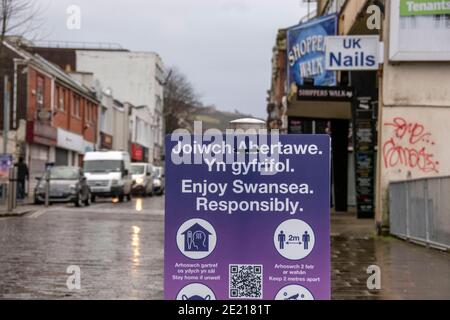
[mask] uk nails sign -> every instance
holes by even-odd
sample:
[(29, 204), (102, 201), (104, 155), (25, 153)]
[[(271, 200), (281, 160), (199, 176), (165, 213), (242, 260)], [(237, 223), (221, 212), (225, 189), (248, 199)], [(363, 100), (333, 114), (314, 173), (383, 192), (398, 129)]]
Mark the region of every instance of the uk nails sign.
[(326, 62), (325, 66), (327, 70), (341, 71), (346, 70), (377, 70), (380, 62), (380, 45), (378, 36), (330, 36), (325, 39), (326, 45), (326, 52), (325, 56)]

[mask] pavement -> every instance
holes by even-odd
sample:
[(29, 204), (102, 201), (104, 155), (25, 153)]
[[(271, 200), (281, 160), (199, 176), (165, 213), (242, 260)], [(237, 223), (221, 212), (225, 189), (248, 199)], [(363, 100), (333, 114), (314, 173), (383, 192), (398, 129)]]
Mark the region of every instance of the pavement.
[[(48, 208), (41, 206), (24, 206), (32, 211), (21, 216), (0, 218), (0, 299), (163, 299), (163, 253), (164, 197), (135, 198), (130, 202), (119, 203), (103, 200), (89, 207), (76, 208), (72, 205), (59, 205)], [(331, 254), (332, 266), (332, 299), (450, 299), (450, 254), (403, 241), (392, 237), (379, 237), (375, 235), (374, 221), (368, 220), (357, 220), (354, 214), (332, 214)], [(368, 290), (366, 283), (368, 276), (367, 269), (372, 264), (381, 268), (381, 290)], [(78, 266), (81, 271), (81, 290), (68, 290), (66, 283), (69, 275), (66, 270), (70, 266)]]
[(19, 205), (14, 210), (10, 211), (7, 210), (6, 205), (0, 205), (0, 218), (9, 217), (18, 217), (31, 213), (39, 208), (33, 205), (31, 201), (27, 202), (22, 202), (17, 204)]
[[(380, 237), (375, 234), (374, 220), (357, 220), (354, 213), (337, 214), (332, 214), (331, 221), (332, 298), (337, 300), (350, 299), (377, 300), (381, 299), (400, 300), (411, 300), (450, 299), (450, 253), (428, 248), (392, 237)], [(367, 285), (368, 276), (367, 268), (372, 265), (379, 266), (381, 273), (381, 290), (368, 290)]]

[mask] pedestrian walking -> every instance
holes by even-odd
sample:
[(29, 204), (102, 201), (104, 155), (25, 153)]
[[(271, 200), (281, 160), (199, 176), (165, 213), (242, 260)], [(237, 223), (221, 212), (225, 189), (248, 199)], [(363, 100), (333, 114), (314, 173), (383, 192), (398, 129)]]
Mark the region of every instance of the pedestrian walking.
[(17, 194), (17, 198), (21, 200), (25, 199), (25, 182), (30, 180), (29, 179), (29, 171), (27, 166), (25, 162), (24, 161), (23, 157), (19, 157), (19, 160), (16, 166), (17, 166), (17, 190), (18, 190)]

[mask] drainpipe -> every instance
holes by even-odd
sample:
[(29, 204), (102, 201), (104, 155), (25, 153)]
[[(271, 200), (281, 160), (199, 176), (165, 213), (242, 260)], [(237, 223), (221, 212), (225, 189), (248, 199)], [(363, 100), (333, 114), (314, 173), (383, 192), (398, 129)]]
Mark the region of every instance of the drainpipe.
[(13, 91), (13, 109), (12, 111), (13, 129), (16, 129), (17, 115), (17, 93), (18, 83), (17, 85), (18, 79), (18, 66), (21, 65), (27, 65), (27, 60), (15, 58), (13, 59), (14, 65), (14, 70)]

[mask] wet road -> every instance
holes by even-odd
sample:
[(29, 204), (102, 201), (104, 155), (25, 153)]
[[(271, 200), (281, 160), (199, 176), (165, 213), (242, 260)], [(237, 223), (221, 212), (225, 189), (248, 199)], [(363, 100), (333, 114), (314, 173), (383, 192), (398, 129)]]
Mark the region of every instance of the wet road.
[[(42, 207), (34, 207), (39, 211), (22, 217), (0, 218), (0, 299), (163, 299), (163, 241), (164, 201), (162, 196), (114, 204), (106, 200), (86, 208), (76, 208), (71, 205), (53, 206), (47, 210)], [(332, 299), (450, 299), (450, 254), (426, 248), (389, 237), (378, 237), (374, 235), (373, 221), (359, 220), (348, 214), (332, 216), (331, 252), (332, 268)], [(381, 268), (381, 290), (368, 290), (366, 283), (368, 276), (367, 267), (374, 264)], [(66, 284), (69, 275), (66, 271), (70, 265), (79, 266), (81, 271), (81, 289), (69, 290)]]
[[(23, 217), (0, 219), (0, 298), (27, 299), (156, 299), (162, 297), (163, 259), (163, 241), (164, 201), (162, 196), (142, 199), (134, 199), (130, 202), (114, 204), (105, 200), (88, 207), (76, 208), (71, 205), (51, 207), (47, 211), (41, 206), (39, 211)], [(81, 290), (69, 290), (66, 284), (68, 277), (67, 268), (72, 265), (79, 266), (81, 273)]]

